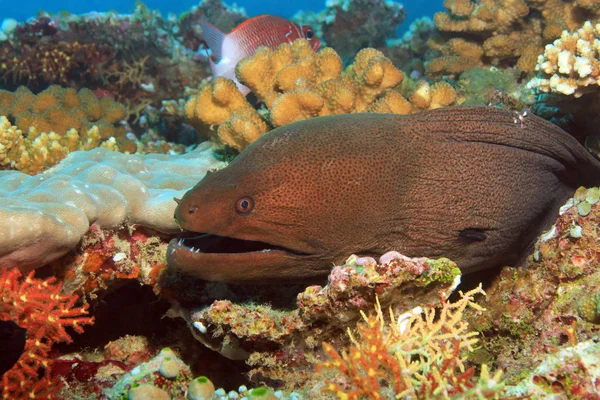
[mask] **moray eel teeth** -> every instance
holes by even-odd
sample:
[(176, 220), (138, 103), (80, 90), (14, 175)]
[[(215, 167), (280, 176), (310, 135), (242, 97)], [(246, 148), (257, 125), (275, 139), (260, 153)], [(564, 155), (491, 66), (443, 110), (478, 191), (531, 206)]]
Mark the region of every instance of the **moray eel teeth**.
[(231, 255), (238, 254), (261, 252), (273, 252), (288, 253), (299, 256), (303, 256), (307, 254), (280, 246), (258, 241), (246, 240), (210, 234), (201, 234), (203, 235), (193, 236), (173, 240), (173, 244), (170, 250), (172, 255), (176, 251), (182, 251), (199, 254), (202, 253), (214, 253)]
[(188, 266), (205, 265), (203, 279), (221, 281), (226, 280), (232, 282), (227, 278), (230, 273), (230, 266), (241, 265), (254, 265), (255, 269), (250, 271), (246, 278), (237, 280), (240, 283), (254, 280), (252, 272), (264, 271), (264, 265), (273, 264), (277, 265), (300, 262), (304, 259), (309, 259), (311, 255), (303, 252), (277, 245), (253, 240), (247, 240), (211, 234), (203, 234), (199, 235), (188, 236), (171, 240), (167, 251), (169, 264), (173, 267), (186, 271)]

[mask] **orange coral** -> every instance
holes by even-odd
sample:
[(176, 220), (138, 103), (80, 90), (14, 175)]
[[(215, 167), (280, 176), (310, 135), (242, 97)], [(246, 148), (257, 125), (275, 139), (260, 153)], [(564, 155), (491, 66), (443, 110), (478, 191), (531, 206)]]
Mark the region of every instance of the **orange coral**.
[(72, 295), (66, 296), (61, 294), (62, 283), (56, 283), (55, 277), (45, 280), (33, 279), (33, 272), (23, 279), (18, 269), (1, 269), (0, 274), (0, 294), (2, 301), (0, 308), (0, 319), (4, 321), (12, 321), (26, 330), (28, 334), (23, 354), (12, 368), (4, 374), (1, 381), (2, 398), (7, 399), (29, 398), (34, 399), (47, 399), (56, 398), (56, 393), (62, 385), (58, 378), (52, 378), (46, 370), (52, 361), (48, 354), (53, 344), (61, 342), (71, 342), (72, 338), (66, 330), (69, 326), (79, 333), (83, 332), (82, 325), (93, 324), (94, 318), (86, 317), (88, 305), (74, 307), (79, 297)]
[(121, 140), (125, 133), (124, 127), (114, 125), (127, 116), (125, 107), (109, 98), (98, 99), (89, 89), (81, 89), (78, 93), (71, 89), (51, 86), (36, 96), (27, 87), (19, 87), (14, 93), (0, 89), (0, 131), (0, 167), (17, 169), (30, 174), (34, 174), (54, 165), (72, 151), (79, 150), (88, 150), (101, 145), (117, 151), (114, 137)]
[[(444, 4), (448, 11), (437, 13), (434, 18), (436, 28), (444, 35), (431, 43), (432, 47), (438, 49), (442, 52), (442, 56), (431, 61), (427, 69), (428, 76), (436, 76), (461, 73), (470, 68), (486, 64), (497, 65), (507, 60), (517, 60), (526, 55), (526, 60), (530, 62), (530, 51), (540, 52), (542, 48), (541, 25), (527, 18), (530, 13), (530, 9), (524, 0), (485, 0), (477, 2), (470, 0), (446, 0)], [(528, 73), (534, 70), (535, 64), (520, 62), (520, 66)]]
[(484, 311), (472, 300), (475, 294), (484, 293), (480, 287), (465, 293), (459, 292), (460, 299), (450, 304), (440, 292), (441, 308), (438, 313), (432, 308), (424, 310), (420, 307), (395, 317), (390, 310), (390, 323), (386, 326), (380, 304), (376, 304), (376, 315), (368, 317), (362, 314), (365, 323), (357, 324), (358, 338), (347, 329), (353, 343), (348, 352), (338, 353), (330, 344), (322, 344), (329, 359), (316, 366), (318, 371), (332, 371), (336, 373), (334, 378), (325, 382), (323, 392), (336, 395), (338, 399), (355, 400), (366, 398), (376, 399), (409, 397), (419, 399), (444, 398), (485, 398), (494, 396), (504, 389), (500, 380), (502, 373), (501, 369), (492, 377), (484, 364), (478, 379), (473, 379), (475, 367), (466, 368), (466, 352), (472, 351), (477, 333), (468, 331), (462, 316), (466, 308)]
[(523, 71), (532, 73), (535, 69), (537, 56), (542, 53), (544, 45), (559, 37), (564, 30), (575, 30), (588, 20), (594, 23), (600, 22), (600, 3), (596, 0), (479, 0), (445, 0), (444, 5), (448, 12), (438, 12), (433, 19), (441, 35), (429, 43), (431, 47), (442, 52), (442, 55), (431, 62), (427, 70), (428, 75), (433, 77), (448, 74), (458, 74), (475, 65), (498, 65), (512, 62)]
[[(32, 93), (25, 87), (20, 87), (13, 93), (4, 90), (0, 90), (0, 114), (13, 119), (17, 127), (23, 131), (27, 131), (33, 126), (37, 132), (52, 132), (63, 135), (72, 128), (89, 130), (94, 125), (98, 125), (105, 121), (111, 125), (123, 119), (127, 116), (125, 107), (109, 98), (99, 100), (90, 89), (82, 89), (77, 93), (73, 90), (53, 85), (36, 95)], [(100, 135), (105, 139), (112, 136), (100, 128)], [(114, 127), (109, 133), (115, 133)]]
[[(290, 44), (282, 44), (275, 50), (260, 47), (253, 56), (241, 60), (236, 67), (236, 75), (239, 81), (251, 89), (269, 110), (268, 118), (264, 118), (250, 105), (234, 83), (223, 78), (216, 78), (211, 86), (206, 87), (188, 101), (185, 107), (186, 114), (193, 124), (220, 124), (217, 134), (220, 141), (240, 151), (269, 129), (267, 121), (273, 126), (280, 126), (311, 117), (343, 113), (373, 111), (386, 108), (372, 108), (376, 101), (401, 82), (405, 76), (382, 53), (374, 49), (363, 49), (357, 55), (354, 63), (346, 73), (342, 73), (342, 61), (334, 50), (327, 48), (315, 53), (307, 40), (299, 39)], [(390, 109), (400, 110), (399, 106)]]

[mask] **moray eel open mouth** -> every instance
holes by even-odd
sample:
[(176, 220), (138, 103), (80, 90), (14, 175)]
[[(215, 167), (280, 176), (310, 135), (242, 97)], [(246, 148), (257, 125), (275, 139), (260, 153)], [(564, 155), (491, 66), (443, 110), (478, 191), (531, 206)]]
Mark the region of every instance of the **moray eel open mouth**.
[[(300, 259), (310, 260), (313, 256), (309, 254), (280, 246), (263, 242), (209, 234), (189, 233), (193, 235), (172, 239), (169, 244), (167, 252), (167, 260), (169, 265), (181, 270), (192, 273), (201, 279), (219, 281), (226, 280), (233, 283), (269, 283), (262, 278), (257, 279), (255, 275), (261, 276), (265, 269), (278, 269), (286, 271), (286, 265), (296, 265)], [(232, 269), (242, 269), (247, 272), (243, 274), (237, 273), (238, 279), (226, 279), (232, 275)], [(285, 282), (285, 272), (279, 277)]]
[(204, 253), (229, 255), (260, 252), (264, 253), (271, 252), (283, 252), (298, 256), (305, 256), (309, 254), (304, 253), (280, 246), (258, 241), (246, 240), (210, 234), (201, 234), (172, 240), (169, 247), (171, 251), (179, 251), (197, 254), (206, 254)]

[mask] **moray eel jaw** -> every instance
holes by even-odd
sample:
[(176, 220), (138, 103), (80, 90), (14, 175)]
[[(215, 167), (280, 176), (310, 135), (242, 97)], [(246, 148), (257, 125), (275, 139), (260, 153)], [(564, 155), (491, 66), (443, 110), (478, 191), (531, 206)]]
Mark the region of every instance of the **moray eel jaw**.
[[(226, 281), (232, 283), (247, 283), (264, 284), (272, 282), (264, 276), (277, 276), (276, 282), (294, 281), (298, 282), (297, 264), (305, 261), (307, 265), (317, 262), (316, 265), (322, 265), (314, 255), (299, 252), (279, 246), (257, 241), (246, 240), (209, 234), (199, 236), (175, 239), (170, 241), (167, 253), (167, 260), (170, 266), (189, 273), (206, 280), (217, 281)], [(306, 282), (314, 282), (314, 277), (307, 277)]]
[[(332, 260), (321, 254), (320, 248), (312, 243), (297, 238), (297, 224), (290, 225), (282, 224), (267, 208), (270, 203), (262, 192), (252, 189), (261, 185), (254, 183), (253, 178), (266, 175), (253, 172), (249, 168), (237, 169), (235, 160), (228, 168), (208, 174), (179, 200), (174, 217), (181, 229), (185, 231), (182, 237), (171, 240), (168, 248), (167, 259), (169, 266), (206, 280), (234, 283), (268, 284), (274, 282), (315, 283), (326, 278), (329, 270), (322, 265), (332, 265)], [(251, 213), (239, 213), (236, 207), (240, 199), (251, 199), (254, 207)], [(237, 182), (241, 175), (246, 175), (247, 185), (241, 185)], [(298, 265), (304, 266), (299, 274)]]

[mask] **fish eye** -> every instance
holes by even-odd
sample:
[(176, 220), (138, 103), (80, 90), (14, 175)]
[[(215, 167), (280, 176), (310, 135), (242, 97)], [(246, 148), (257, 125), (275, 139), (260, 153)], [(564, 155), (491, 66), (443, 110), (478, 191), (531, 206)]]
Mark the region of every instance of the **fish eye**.
[(313, 38), (314, 34), (312, 30), (311, 29), (307, 29), (305, 33), (305, 37), (307, 40), (311, 40)]
[(247, 215), (252, 211), (254, 206), (254, 202), (252, 198), (245, 196), (237, 200), (235, 207), (237, 213), (241, 215)]

